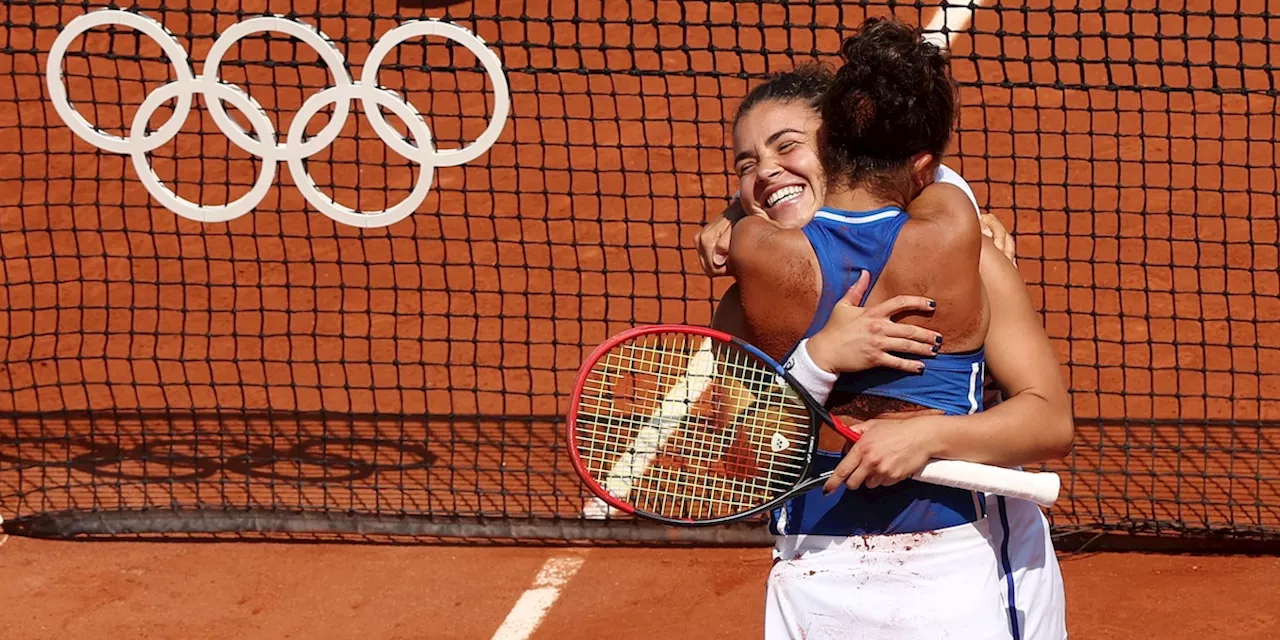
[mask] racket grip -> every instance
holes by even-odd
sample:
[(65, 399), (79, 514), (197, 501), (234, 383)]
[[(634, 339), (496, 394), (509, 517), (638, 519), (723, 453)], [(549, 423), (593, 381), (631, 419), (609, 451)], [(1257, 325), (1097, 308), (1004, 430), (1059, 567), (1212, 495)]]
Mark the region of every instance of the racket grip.
[(947, 460), (934, 460), (927, 464), (914, 478), (923, 482), (956, 488), (976, 491), (1029, 500), (1047, 508), (1053, 506), (1059, 497), (1061, 482), (1059, 475), (1051, 472), (1030, 472), (963, 461)]

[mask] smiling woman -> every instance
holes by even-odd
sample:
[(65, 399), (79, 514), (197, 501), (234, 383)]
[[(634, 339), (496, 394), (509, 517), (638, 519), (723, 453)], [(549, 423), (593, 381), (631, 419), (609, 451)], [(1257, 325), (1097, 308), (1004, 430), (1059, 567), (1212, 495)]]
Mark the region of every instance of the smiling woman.
[(744, 98), (734, 123), (735, 170), (739, 177), (743, 207), (747, 213), (764, 214), (786, 226), (802, 226), (823, 201), (825, 183), (822, 166), (815, 151), (817, 132), (822, 122), (816, 109), (833, 77), (824, 66), (808, 65), (779, 76)]

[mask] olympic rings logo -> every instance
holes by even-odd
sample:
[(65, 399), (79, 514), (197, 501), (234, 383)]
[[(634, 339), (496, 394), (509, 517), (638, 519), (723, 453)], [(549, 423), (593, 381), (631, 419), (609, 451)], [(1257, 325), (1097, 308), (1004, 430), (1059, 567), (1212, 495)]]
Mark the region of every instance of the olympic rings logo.
[[(510, 107), (509, 87), (499, 58), (480, 38), (462, 27), (434, 20), (411, 21), (387, 32), (372, 48), (357, 82), (347, 72), (345, 58), (328, 37), (312, 26), (277, 16), (256, 17), (237, 23), (222, 33), (210, 50), (201, 75), (194, 75), (185, 49), (162, 24), (144, 15), (114, 9), (91, 12), (70, 20), (53, 44), (48, 57), (46, 78), (51, 99), (60, 117), (79, 138), (105, 151), (129, 155), (145, 188), (159, 203), (180, 216), (203, 222), (224, 222), (255, 209), (273, 184), (278, 163), (286, 162), (295, 184), (308, 203), (333, 220), (358, 227), (386, 227), (412, 214), (428, 195), (435, 167), (461, 165), (487, 152), (502, 132)], [(491, 81), (494, 93), (494, 112), (487, 128), (472, 144), (456, 149), (435, 149), (430, 130), (418, 111), (399, 95), (378, 85), (378, 74), (388, 52), (408, 39), (423, 36), (440, 36), (460, 44), (477, 57)], [(175, 68), (177, 79), (154, 90), (140, 104), (125, 138), (104, 133), (88, 122), (69, 101), (61, 67), (71, 41), (93, 28), (106, 25), (132, 27), (158, 43)], [(418, 180), (405, 200), (382, 211), (357, 211), (340, 204), (318, 190), (303, 161), (335, 141), (349, 114), (352, 100), (358, 99), (376, 134), (396, 153), (420, 166)], [(147, 154), (174, 139), (186, 119), (195, 95), (202, 95), (213, 121), (235, 146), (263, 160), (261, 171), (249, 192), (225, 205), (201, 205), (184, 199), (164, 185), (151, 166)], [(225, 54), (241, 38), (260, 32), (277, 32), (299, 39), (317, 52), (336, 83), (306, 99), (295, 115), (283, 143), (277, 142), (277, 132), (260, 104), (238, 87), (221, 81), (218, 74)], [(148, 135), (147, 126), (161, 104), (177, 99), (170, 120)], [(329, 121), (315, 136), (306, 139), (306, 126), (329, 103), (335, 106)], [(223, 103), (230, 103), (245, 115), (254, 131), (252, 136), (230, 117)], [(404, 139), (386, 120), (382, 107), (405, 123), (412, 141)]]

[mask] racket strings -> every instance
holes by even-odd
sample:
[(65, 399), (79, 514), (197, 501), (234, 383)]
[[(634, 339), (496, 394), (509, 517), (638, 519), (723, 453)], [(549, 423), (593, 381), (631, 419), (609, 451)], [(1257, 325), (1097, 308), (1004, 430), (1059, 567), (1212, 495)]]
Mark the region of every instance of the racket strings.
[(650, 513), (672, 518), (710, 519), (734, 515), (758, 506), (793, 487), (805, 470), (812, 431), (808, 409), (791, 388), (765, 363), (735, 345), (692, 334), (669, 332), (641, 336), (616, 346), (595, 362), (581, 386), (575, 429), (580, 458), (591, 475), (612, 495)]

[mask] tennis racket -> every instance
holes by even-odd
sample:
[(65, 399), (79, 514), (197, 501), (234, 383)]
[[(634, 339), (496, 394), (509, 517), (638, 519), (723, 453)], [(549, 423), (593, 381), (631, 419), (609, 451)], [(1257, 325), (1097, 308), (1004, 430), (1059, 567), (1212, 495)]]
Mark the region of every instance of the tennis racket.
[[(823, 483), (830, 475), (812, 473), (820, 429), (827, 424), (853, 443), (859, 436), (828, 413), (779, 364), (758, 349), (727, 334), (706, 328), (678, 325), (636, 327), (613, 337), (595, 350), (583, 364), (573, 394), (567, 423), (570, 458), (583, 483), (605, 504), (584, 510), (588, 516), (603, 517), (609, 508), (675, 525), (712, 525), (751, 518)], [(963, 461), (931, 460), (914, 479), (944, 486), (1032, 500), (1048, 508), (1058, 497), (1061, 479), (1054, 473), (1034, 473)]]

